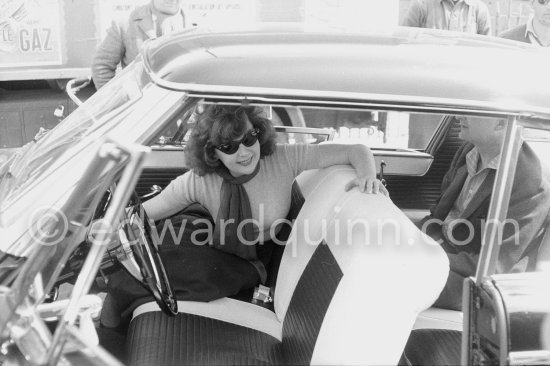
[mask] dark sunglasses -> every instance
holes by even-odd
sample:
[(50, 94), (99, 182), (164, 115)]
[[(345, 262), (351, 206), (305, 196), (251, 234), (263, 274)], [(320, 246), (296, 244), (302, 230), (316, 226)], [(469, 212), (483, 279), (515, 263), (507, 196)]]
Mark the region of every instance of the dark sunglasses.
[(550, 0), (537, 0), (540, 5), (547, 5), (550, 1)]
[(222, 144), (215, 146), (214, 147), (223, 153), (230, 155), (236, 153), (239, 148), (241, 143), (245, 146), (249, 147), (255, 144), (258, 139), (259, 135), (259, 129), (253, 128), (245, 133), (245, 134), (240, 140)]

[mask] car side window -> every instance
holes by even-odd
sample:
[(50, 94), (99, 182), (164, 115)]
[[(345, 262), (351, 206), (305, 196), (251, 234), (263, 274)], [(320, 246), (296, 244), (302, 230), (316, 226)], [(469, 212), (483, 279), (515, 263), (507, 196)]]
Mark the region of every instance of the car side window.
[(396, 111), (326, 109), (302, 107), (301, 111), (307, 127), (318, 127), (331, 128), (335, 130), (334, 142), (359, 142), (374, 148), (382, 148), (399, 149), (397, 148), (424, 150), (444, 116), (439, 114), (415, 113)]
[(176, 148), (183, 149), (189, 137), (191, 131), (196, 122), (197, 115), (196, 112), (197, 108), (200, 108), (200, 101), (196, 100), (191, 100), (186, 103), (168, 119), (167, 123), (164, 126), (150, 141), (147, 145), (152, 147), (155, 149), (172, 149)]
[[(400, 111), (363, 109), (323, 108), (304, 106), (286, 106), (256, 105), (276, 127), (311, 128), (331, 130), (330, 139), (336, 142), (347, 143), (362, 143), (372, 148), (385, 149), (408, 149), (424, 151), (444, 117), (442, 114), (417, 113)], [(198, 99), (191, 100), (170, 118), (163, 129), (157, 133), (148, 145), (158, 149), (183, 149), (196, 121), (196, 109), (209, 103)], [(309, 132), (286, 130), (279, 133), (278, 143), (318, 143), (328, 139), (324, 137), (314, 136)]]
[(537, 154), (542, 163), (547, 165), (550, 170), (550, 163), (548, 163), (548, 159), (546, 158), (550, 153), (550, 131), (543, 130), (531, 128), (523, 128), (523, 137), (525, 141), (529, 143), (529, 144)]

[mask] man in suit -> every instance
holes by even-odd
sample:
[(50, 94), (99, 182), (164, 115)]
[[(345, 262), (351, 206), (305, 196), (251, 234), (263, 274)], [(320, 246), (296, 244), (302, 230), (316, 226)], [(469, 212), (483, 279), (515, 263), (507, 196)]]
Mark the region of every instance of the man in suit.
[[(494, 181), (500, 158), (500, 152), (506, 127), (506, 119), (474, 117), (458, 117), (461, 129), (460, 136), (465, 142), (456, 153), (450, 167), (443, 180), (441, 194), (436, 204), (431, 210), (431, 214), (421, 221), (422, 230), (439, 242), (449, 256), (450, 270), (445, 287), (434, 306), (456, 310), (460, 310), (462, 305), (462, 286), (464, 278), (475, 275)], [(524, 141), (520, 150), (506, 220), (501, 226), (502, 237), (500, 254), (496, 269), (497, 273), (520, 272), (534, 269), (536, 257), (550, 208), (550, 175), (529, 145)]]
[(529, 19), (527, 23), (508, 30), (499, 35), (500, 37), (519, 41), (533, 44), (542, 47), (550, 47), (550, 0), (530, 0), (530, 4), (534, 13)]
[(489, 35), (491, 31), (491, 25), (489, 11), (487, 5), (481, 0), (413, 0), (410, 5), (406, 15), (403, 21), (403, 26), (439, 29), (476, 34)]
[(113, 21), (106, 36), (97, 49), (92, 62), (92, 78), (97, 89), (99, 89), (115, 76), (118, 64), (123, 68), (136, 58), (143, 43), (148, 39), (153, 39), (163, 35), (183, 30), (186, 26), (185, 17), (181, 7), (181, 0), (152, 0), (147, 4), (135, 8), (127, 19)]

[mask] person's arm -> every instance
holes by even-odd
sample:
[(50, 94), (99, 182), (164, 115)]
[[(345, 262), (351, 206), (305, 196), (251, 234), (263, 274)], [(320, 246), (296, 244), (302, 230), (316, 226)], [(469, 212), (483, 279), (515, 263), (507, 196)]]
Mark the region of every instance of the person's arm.
[(486, 4), (482, 2), (481, 1), (478, 9), (477, 20), (477, 33), (483, 35), (490, 35), (491, 31), (491, 21), (489, 12), (488, 8)]
[(116, 68), (122, 59), (125, 52), (125, 47), (123, 42), (121, 29), (119, 25), (114, 21), (108, 31), (106, 36), (97, 49), (92, 62), (91, 68), (92, 74), (92, 78), (97, 89), (99, 89), (115, 76)]
[[(336, 165), (349, 165), (353, 166), (358, 176), (348, 183), (345, 188), (348, 191), (357, 186), (361, 192), (372, 193), (382, 193), (388, 196), (389, 194), (386, 189), (376, 177), (376, 169), (374, 157), (371, 151), (367, 146), (360, 144), (344, 144), (329, 143), (317, 145), (307, 145), (295, 146), (298, 150), (303, 148), (306, 155), (303, 160), (303, 164), (297, 164), (298, 168), (298, 172), (303, 170), (312, 169), (324, 168)], [(298, 151), (298, 156), (302, 153)]]
[(425, 7), (421, 0), (414, 0), (410, 5), (406, 16), (403, 21), (403, 26), (414, 27), (424, 27), (425, 23), (426, 15)]
[(322, 158), (320, 162), (322, 168), (328, 167), (333, 165), (346, 164), (352, 165), (355, 169), (359, 177), (366, 177), (372, 179), (376, 179), (376, 169), (374, 157), (371, 151), (367, 146), (360, 144), (323, 144), (318, 146), (320, 154)]
[(345, 190), (348, 191), (357, 186), (361, 192), (372, 193), (381, 193), (389, 195), (387, 190), (376, 177), (376, 167), (374, 157), (371, 150), (367, 146), (360, 144), (349, 145), (347, 144), (325, 144), (319, 146), (325, 166), (329, 166), (341, 164), (349, 164), (353, 166), (356, 171), (357, 177), (346, 184)]
[(170, 216), (180, 211), (191, 204), (197, 201), (195, 193), (196, 183), (194, 176), (190, 170), (188, 172), (176, 178), (158, 195), (143, 203), (143, 207), (149, 219), (156, 221)]

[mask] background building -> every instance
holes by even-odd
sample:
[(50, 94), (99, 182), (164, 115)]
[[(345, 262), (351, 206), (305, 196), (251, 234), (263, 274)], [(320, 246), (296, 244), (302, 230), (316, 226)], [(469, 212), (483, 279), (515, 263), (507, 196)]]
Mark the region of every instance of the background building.
[[(133, 7), (150, 0), (88, 0), (84, 1), (64, 0), (0, 0), (0, 149), (21, 146), (33, 138), (40, 127), (51, 128), (76, 108), (63, 90), (67, 80), (77, 77), (90, 75), (90, 63), (97, 45), (104, 36), (111, 21), (117, 17), (126, 17)], [(311, 29), (344, 29), (359, 31), (375, 28), (391, 27), (399, 24), (405, 15), (411, 0), (182, 0), (189, 24), (212, 27), (240, 27), (257, 22), (298, 22)], [(491, 14), (494, 36), (504, 30), (526, 22), (530, 13), (529, 0), (486, 0)]]
[[(529, 0), (484, 0), (487, 4), (490, 12), (493, 28), (493, 35), (497, 35), (505, 30), (520, 24), (526, 23), (531, 11)], [(409, 5), (412, 0), (399, 0), (399, 20), (400, 24), (405, 15)]]

